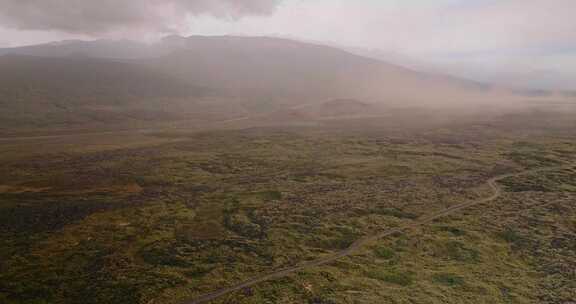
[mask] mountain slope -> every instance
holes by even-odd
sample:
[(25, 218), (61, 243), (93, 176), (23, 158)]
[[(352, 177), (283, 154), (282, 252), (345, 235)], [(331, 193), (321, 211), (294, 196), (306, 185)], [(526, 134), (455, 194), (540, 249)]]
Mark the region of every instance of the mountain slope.
[(143, 58), (157, 56), (155, 47), (143, 43), (125, 40), (97, 40), (93, 41), (71, 40), (61, 41), (36, 45), (8, 48), (0, 48), (0, 55), (21, 55), (45, 57), (85, 57), (100, 58), (123, 59)]
[[(0, 50), (0, 54), (18, 54), (0, 56), (0, 102), (2, 125), (21, 125), (80, 124), (97, 120), (103, 123), (117, 123), (125, 119), (140, 120), (158, 120), (187, 119), (190, 113), (201, 116), (211, 113), (227, 113), (219, 118), (227, 119), (275, 112), (301, 104), (319, 103), (335, 99), (350, 99), (383, 105), (410, 107), (418, 106), (483, 107), (487, 104), (504, 103), (518, 97), (509, 92), (473, 82), (450, 77), (415, 72), (409, 69), (353, 54), (337, 48), (278, 38), (218, 36), (214, 37), (193, 36), (189, 37), (169, 37), (153, 45), (127, 41), (74, 41)], [(204, 88), (210, 88), (209, 93), (218, 97), (199, 108), (194, 102), (208, 92)]]
[[(137, 59), (141, 62), (158, 66), (191, 82), (213, 87), (217, 86), (233, 88), (254, 89), (326, 96), (337, 98), (349, 94), (362, 94), (375, 96), (392, 97), (396, 96), (409, 97), (415, 93), (413, 88), (418, 87), (429, 90), (442, 88), (444, 92), (448, 91), (471, 92), (486, 91), (491, 87), (471, 81), (438, 75), (421, 73), (382, 61), (353, 54), (334, 47), (318, 45), (285, 39), (261, 37), (209, 36), (193, 36), (189, 37), (169, 36), (154, 44), (148, 44), (124, 40), (68, 41), (16, 48), (0, 49), (0, 54), (17, 54), (47, 57), (86, 57), (124, 60)], [(411, 94), (403, 94), (407, 89)]]
[(381, 61), (353, 54), (334, 47), (318, 45), (285, 39), (262, 37), (208, 36), (193, 36), (189, 37), (169, 36), (154, 44), (148, 44), (123, 40), (72, 41), (14, 48), (0, 49), (0, 54), (17, 54), (47, 57), (81, 57), (104, 58), (122, 60), (136, 60), (162, 68), (165, 72), (172, 73), (191, 82), (213, 87), (220, 87), (263, 90), (286, 93), (295, 93), (338, 98), (348, 95), (364, 95), (376, 97), (414, 97), (416, 88), (441, 92), (476, 93), (489, 90), (490, 87), (470, 81), (438, 75), (420, 73)]
[(18, 125), (82, 124), (97, 120), (105, 122), (121, 122), (129, 116), (139, 120), (146, 116), (155, 116), (151, 113), (142, 116), (143, 112), (157, 111), (161, 105), (171, 100), (195, 98), (207, 94), (207, 89), (197, 87), (139, 65), (84, 58), (67, 59), (63, 58), (48, 58), (12, 55), (0, 56), (0, 110), (1, 126)]
[(473, 82), (440, 76), (418, 73), (408, 69), (352, 54), (336, 48), (282, 39), (258, 37), (191, 37), (180, 41), (180, 50), (159, 58), (148, 60), (154, 65), (199, 84), (206, 85), (217, 83), (221, 86), (229, 88), (256, 89), (295, 94), (336, 98), (348, 96), (381, 99), (386, 102), (395, 102), (395, 98), (420, 100), (419, 91), (428, 90), (427, 97), (431, 94), (450, 94), (454, 96), (486, 93), (490, 88)]

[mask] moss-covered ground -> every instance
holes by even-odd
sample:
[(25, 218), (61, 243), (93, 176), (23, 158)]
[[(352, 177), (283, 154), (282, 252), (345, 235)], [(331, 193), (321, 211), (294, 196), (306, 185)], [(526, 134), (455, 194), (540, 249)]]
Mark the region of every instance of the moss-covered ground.
[[(320, 127), (269, 127), (197, 133), (155, 134), (134, 145), (115, 140), (107, 145), (103, 138), (89, 146), (75, 142), (45, 142), (40, 154), (32, 144), (1, 143), (0, 151), (0, 304), (83, 303), (129, 304), (136, 303), (177, 303), (267, 272), (333, 254), (359, 238), (414, 221), (420, 217), (466, 201), (490, 196), (491, 192), (486, 182), (497, 175), (576, 161), (576, 133), (565, 125), (551, 126), (529, 116), (523, 129), (515, 126), (523, 121), (504, 118), (483, 126), (461, 123), (407, 130), (361, 120)], [(576, 298), (576, 163), (574, 168), (505, 179), (500, 182), (505, 192), (497, 201), (482, 204), (416, 229), (371, 243), (354, 254), (327, 265), (312, 268), (284, 278), (266, 282), (220, 298), (215, 303), (567, 303)]]

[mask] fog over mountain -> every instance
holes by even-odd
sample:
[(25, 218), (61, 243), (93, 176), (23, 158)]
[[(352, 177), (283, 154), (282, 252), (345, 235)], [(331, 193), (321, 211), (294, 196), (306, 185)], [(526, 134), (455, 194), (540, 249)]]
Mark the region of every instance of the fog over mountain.
[[(533, 98), (545, 97), (554, 100), (573, 95), (570, 47), (558, 47), (568, 38), (552, 31), (568, 27), (572, 24), (556, 6), (537, 1), (518, 11), (519, 3), (515, 0), (501, 4), (478, 2), (466, 4), (448, 0), (433, 4), (419, 2), (352, 3), (325, 0), (313, 3), (259, 0), (241, 1), (124, 1), (120, 4), (110, 1), (31, 1), (25, 2), (0, 0), (0, 32), (5, 39), (45, 40), (51, 37), (71, 38), (30, 45), (0, 48), (0, 63), (4, 68), (2, 82), (13, 84), (2, 86), (4, 115), (10, 123), (81, 123), (86, 113), (99, 112), (98, 117), (109, 115), (118, 123), (127, 112), (130, 120), (179, 118), (197, 116), (226, 118), (242, 116), (248, 103), (256, 103), (271, 111), (296, 105), (348, 99), (388, 106), (413, 107), (464, 107), (468, 109), (517, 106)], [(501, 33), (486, 25), (485, 32), (461, 23), (463, 15), (475, 20), (491, 16), (502, 25), (509, 24), (508, 16), (522, 17), (522, 21), (507, 29), (510, 35), (523, 33), (523, 39), (502, 39)], [(543, 8), (559, 13), (550, 26), (530, 35), (524, 33), (533, 26), (523, 21), (525, 17), (545, 17)], [(468, 33), (478, 33), (477, 38), (493, 51), (475, 47), (477, 42), (462, 36), (460, 31), (446, 25), (458, 25)], [(229, 32), (236, 27), (241, 35), (178, 35), (187, 32), (215, 33)], [(288, 36), (296, 38), (272, 38), (262, 29), (277, 30), (275, 37)], [(318, 32), (307, 23), (313, 19), (323, 29)], [(375, 32), (369, 24), (387, 28), (385, 32)], [(541, 52), (528, 51), (535, 42), (540, 46)], [(446, 24), (438, 24), (438, 16), (445, 18)], [(82, 114), (72, 119), (77, 111)], [(350, 19), (356, 22), (339, 22)]]
[[(72, 39), (120, 39), (152, 41), (168, 34), (191, 35), (219, 35), (280, 36), (306, 41), (320, 41), (348, 48), (374, 49), (389, 55), (393, 53), (420, 63), (428, 71), (529, 89), (571, 90), (575, 86), (576, 56), (574, 49), (574, 2), (569, 0), (534, 0), (529, 2), (520, 0), (491, 1), (485, 0), (442, 0), (436, 1), (414, 0), (355, 1), (333, 0), (304, 1), (296, 0), (261, 0), (239, 1), (220, 0), (184, 1), (114, 1), (20, 1), (0, 0), (0, 46), (17, 46)], [(393, 58), (383, 58), (387, 62), (394, 62)], [(404, 60), (401, 65), (410, 64)]]
[(169, 36), (154, 44), (124, 40), (66, 41), (23, 47), (0, 49), (0, 65), (2, 69), (0, 95), (5, 124), (82, 124), (83, 116), (87, 123), (99, 122), (120, 123), (124, 120), (151, 120), (184, 119), (204, 114), (206, 109), (199, 105), (212, 104), (225, 118), (242, 115), (233, 108), (256, 99), (271, 110), (285, 108), (287, 104), (293, 105), (325, 102), (333, 99), (350, 98), (379, 105), (409, 107), (446, 107), (473, 108), (486, 105), (507, 106), (519, 102), (524, 96), (506, 88), (437, 74), (420, 72), (378, 60), (357, 55), (337, 48), (285, 39), (261, 37), (210, 36)]

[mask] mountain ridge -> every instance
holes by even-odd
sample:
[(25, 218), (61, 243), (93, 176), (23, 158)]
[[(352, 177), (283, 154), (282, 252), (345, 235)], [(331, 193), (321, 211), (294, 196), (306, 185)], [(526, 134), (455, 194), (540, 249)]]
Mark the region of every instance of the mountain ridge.
[[(4, 121), (17, 121), (20, 126), (43, 121), (42, 125), (73, 120), (81, 124), (84, 116), (97, 112), (99, 116), (119, 117), (110, 121), (115, 123), (128, 112), (130, 119), (186, 119), (192, 116), (220, 117), (225, 120), (253, 113), (266, 114), (301, 104), (316, 103), (328, 100), (347, 99), (398, 107), (481, 107), (498, 104), (499, 100), (511, 100), (519, 97), (512, 92), (479, 83), (438, 75), (419, 73), (410, 69), (354, 54), (338, 48), (281, 38), (225, 36), (193, 36), (189, 37), (168, 37), (156, 45), (122, 40), (71, 41), (0, 50), (0, 100)], [(146, 115), (135, 114), (144, 111)]]

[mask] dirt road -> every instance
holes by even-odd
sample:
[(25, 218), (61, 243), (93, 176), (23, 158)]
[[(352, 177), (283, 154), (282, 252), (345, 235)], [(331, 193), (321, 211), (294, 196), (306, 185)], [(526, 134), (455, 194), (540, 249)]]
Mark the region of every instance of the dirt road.
[(497, 183), (502, 180), (511, 177), (526, 175), (547, 171), (553, 171), (573, 167), (573, 164), (553, 167), (534, 169), (516, 173), (507, 174), (492, 178), (487, 183), (493, 191), (492, 195), (486, 198), (459, 204), (453, 206), (432, 214), (421, 217), (414, 222), (370, 236), (359, 239), (347, 248), (330, 256), (311, 261), (305, 262), (295, 266), (274, 271), (239, 283), (235, 285), (202, 295), (194, 299), (183, 302), (182, 304), (197, 304), (206, 303), (228, 294), (269, 280), (281, 278), (306, 269), (331, 263), (343, 257), (351, 255), (364, 245), (392, 235), (398, 233), (415, 228), (439, 218), (445, 217), (463, 209), (480, 204), (494, 201), (502, 195), (502, 190)]

